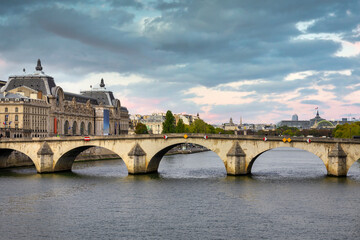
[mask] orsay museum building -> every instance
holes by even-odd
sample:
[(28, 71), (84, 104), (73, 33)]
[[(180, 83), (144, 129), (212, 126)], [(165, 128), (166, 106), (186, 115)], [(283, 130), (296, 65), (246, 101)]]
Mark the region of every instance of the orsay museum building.
[(83, 91), (79, 94), (64, 92), (62, 88), (56, 85), (53, 77), (47, 75), (43, 72), (40, 60), (38, 60), (36, 70), (33, 74), (29, 74), (10, 76), (7, 82), (1, 81), (0, 100), (0, 137), (19, 138), (42, 137), (68, 135), (110, 135), (127, 134), (129, 126), (129, 116), (127, 108), (123, 107), (118, 99), (115, 99), (112, 92), (105, 89), (105, 85), (103, 79), (101, 79), (100, 88), (94, 88), (88, 91)]

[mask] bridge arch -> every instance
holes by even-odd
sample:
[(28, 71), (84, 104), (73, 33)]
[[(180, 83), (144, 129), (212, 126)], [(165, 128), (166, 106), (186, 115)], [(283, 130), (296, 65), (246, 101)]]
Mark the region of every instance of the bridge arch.
[(160, 149), (158, 149), (154, 155), (150, 156), (150, 158), (149, 162), (146, 167), (146, 172), (157, 172), (161, 161), (166, 153), (173, 148), (179, 146), (183, 144), (190, 144), (197, 145), (203, 147), (205, 147), (216, 154), (221, 160), (226, 168), (226, 165), (224, 159), (222, 159), (220, 155), (209, 146), (206, 144), (197, 143), (196, 141), (182, 141), (175, 143), (171, 143), (165, 146), (164, 146)]
[[(80, 146), (73, 148), (65, 153), (59, 157), (54, 166), (54, 170), (55, 172), (62, 171), (70, 171), (72, 168), (72, 166), (77, 156), (84, 151), (90, 148), (94, 147), (98, 147), (100, 146), (94, 145), (87, 145), (85, 146)], [(103, 147), (100, 148), (102, 148), (110, 150), (110, 151), (119, 156), (120, 159), (121, 157), (121, 156), (115, 152), (110, 149)], [(127, 164), (124, 160), (126, 167), (127, 165)]]
[[(285, 147), (273, 147), (275, 148), (270, 148), (257, 153), (254, 157), (251, 157), (249, 163), (247, 165), (247, 169), (246, 169), (248, 173), (251, 173), (254, 162), (262, 155), (266, 152), (276, 149), (283, 148)], [(305, 149), (298, 147), (293, 147), (289, 146), (284, 148), (289, 148), (303, 150), (316, 156), (322, 161), (325, 167), (326, 170), (327, 168), (327, 162), (320, 156), (313, 152), (306, 149)]]
[(35, 166), (36, 168), (37, 163), (34, 161), (32, 156), (30, 156), (24, 152), (20, 150), (16, 149), (8, 148), (1, 148), (0, 151), (1, 152), (0, 157), (0, 168), (13, 167), (13, 166), (8, 164), (8, 162), (10, 155), (16, 152), (17, 152), (24, 156), (19, 156), (22, 157), (26, 156), (27, 158), (31, 160), (31, 161)]

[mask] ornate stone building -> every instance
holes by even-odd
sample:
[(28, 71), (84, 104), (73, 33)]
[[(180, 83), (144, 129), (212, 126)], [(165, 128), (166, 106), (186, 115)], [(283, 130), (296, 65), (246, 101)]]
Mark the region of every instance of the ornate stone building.
[(127, 134), (129, 126), (129, 115), (127, 109), (121, 106), (120, 100), (114, 98), (112, 92), (105, 90), (105, 85), (103, 80), (101, 80), (100, 88), (94, 90), (81, 92), (81, 94), (76, 94), (63, 91), (61, 87), (56, 85), (54, 79), (43, 72), (40, 60), (38, 60), (35, 73), (17, 76), (10, 76), (5, 85), (1, 88), (0, 95), (0, 136), (15, 138), (20, 137), (42, 137), (64, 135), (110, 135)]
[(336, 125), (341, 125), (347, 123), (349, 123), (345, 117), (341, 120), (335, 121), (331, 120), (327, 120), (319, 116), (319, 111), (317, 111), (315, 117), (309, 120), (298, 120), (298, 116), (297, 115), (293, 115), (292, 120), (283, 120), (277, 124), (278, 127), (285, 126), (291, 127), (295, 127), (299, 129), (331, 129), (336, 127)]

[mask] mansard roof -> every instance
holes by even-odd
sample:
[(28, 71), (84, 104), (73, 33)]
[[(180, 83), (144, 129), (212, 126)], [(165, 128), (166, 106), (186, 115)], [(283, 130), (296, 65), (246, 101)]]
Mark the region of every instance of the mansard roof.
[[(25, 68), (23, 75), (16, 75), (10, 76), (7, 82), (0, 80), (0, 92), (7, 92), (13, 89), (20, 87), (27, 87), (39, 92), (41, 91), (43, 95), (55, 95), (55, 89), (59, 87), (55, 83), (54, 78), (45, 74), (41, 65), (41, 61), (39, 59), (35, 68), (36, 71), (32, 74), (25, 74)], [(110, 91), (106, 91), (104, 81), (102, 78), (100, 85), (100, 89), (97, 89), (89, 91), (82, 91), (81, 94), (77, 94), (68, 92), (64, 92), (64, 96), (65, 100), (72, 101), (73, 97), (78, 102), (85, 103), (89, 100), (92, 105), (98, 105), (101, 103), (108, 106), (117, 106), (117, 99), (115, 99), (113, 93)]]
[(5, 85), (7, 82), (3, 80), (0, 80), (0, 88), (4, 86), (5, 86)]
[(4, 92), (0, 92), (0, 98), (16, 99), (27, 99), (29, 98), (20, 94), (14, 93)]
[(84, 96), (90, 97), (96, 99), (100, 105), (101, 102), (104, 106), (105, 105), (115, 106), (115, 101), (112, 100), (116, 100), (115, 99), (112, 92), (111, 91), (97, 90), (93, 90), (89, 91), (81, 91), (81, 94)]
[(34, 73), (36, 74), (20, 75), (10, 76), (8, 81), (5, 85), (5, 86), (1, 88), (1, 91), (8, 91), (18, 87), (25, 86), (35, 90), (40, 91), (44, 94), (47, 95), (51, 95), (51, 88), (56, 87), (54, 80), (51, 76), (46, 75), (42, 73)]
[(65, 100), (70, 101), (75, 97), (76, 102), (82, 103), (86, 103), (89, 99), (92, 105), (99, 105), (97, 99), (90, 97), (89, 97), (82, 95), (68, 92), (64, 92), (64, 96)]

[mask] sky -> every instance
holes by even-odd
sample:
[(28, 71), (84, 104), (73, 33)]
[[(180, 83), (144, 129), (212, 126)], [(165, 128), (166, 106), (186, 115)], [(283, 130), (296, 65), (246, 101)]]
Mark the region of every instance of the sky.
[(262, 1), (246, 0), (185, 0), (181, 1), (165, 0), (92, 0), (86, 1), (64, 0), (59, 1), (43, 0), (0, 0), (0, 80), (7, 80), (10, 75), (21, 75), (24, 67), (27, 73), (34, 73), (37, 59), (42, 61), (43, 71), (54, 78), (55, 82), (66, 91), (77, 93), (81, 90), (89, 90), (91, 85), (96, 88), (103, 77), (107, 90), (112, 90), (123, 106), (128, 108), (130, 114), (148, 114), (170, 110), (174, 113), (198, 114), (208, 123), (217, 124), (228, 122), (231, 116), (236, 124), (242, 119), (243, 123), (273, 123), (290, 119), (295, 112), (301, 121), (314, 117), (318, 107), (320, 116), (329, 120), (340, 119), (344, 117), (360, 119), (360, 1), (318, 0), (291, 0)]

